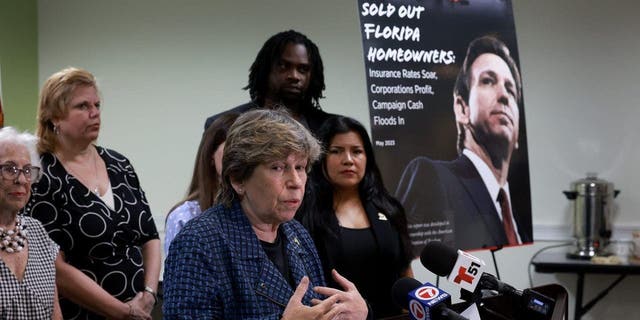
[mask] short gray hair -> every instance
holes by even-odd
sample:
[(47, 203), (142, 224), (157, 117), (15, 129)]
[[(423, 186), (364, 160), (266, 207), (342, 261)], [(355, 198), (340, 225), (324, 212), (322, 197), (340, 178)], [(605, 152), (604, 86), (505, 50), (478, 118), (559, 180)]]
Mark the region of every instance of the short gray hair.
[(5, 127), (0, 129), (0, 150), (9, 144), (20, 145), (26, 147), (30, 157), (31, 165), (34, 166), (41, 167), (40, 159), (39, 155), (37, 151), (37, 137), (30, 133), (26, 132), (20, 133), (12, 127)]
[(238, 197), (231, 185), (232, 181), (244, 181), (250, 177), (257, 166), (272, 161), (285, 159), (292, 154), (298, 154), (308, 157), (307, 171), (309, 171), (313, 162), (320, 158), (321, 148), (317, 140), (304, 126), (294, 119), (284, 110), (277, 110), (259, 109), (247, 112), (238, 117), (229, 130), (223, 154), (221, 184), (217, 202), (228, 207)]

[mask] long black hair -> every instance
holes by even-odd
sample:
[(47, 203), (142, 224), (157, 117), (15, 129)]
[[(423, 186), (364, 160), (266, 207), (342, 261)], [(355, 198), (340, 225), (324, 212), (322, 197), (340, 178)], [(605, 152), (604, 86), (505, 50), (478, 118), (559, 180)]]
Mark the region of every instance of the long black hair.
[(283, 52), (288, 44), (300, 44), (305, 46), (311, 66), (311, 77), (308, 88), (305, 94), (303, 104), (306, 107), (312, 107), (320, 110), (319, 98), (323, 98), (322, 93), (325, 88), (323, 68), (323, 63), (317, 46), (303, 34), (294, 30), (289, 30), (275, 34), (265, 42), (263, 46), (258, 53), (250, 68), (249, 78), (247, 86), (242, 89), (249, 90), (251, 99), (262, 106), (268, 89), (269, 77), (272, 68), (281, 58)]
[(400, 202), (390, 194), (383, 184), (383, 179), (375, 159), (370, 138), (364, 126), (356, 120), (348, 117), (336, 116), (325, 121), (318, 133), (318, 137), (325, 152), (321, 156), (319, 161), (314, 164), (302, 207), (298, 212), (298, 218), (307, 227), (311, 234), (318, 235), (337, 237), (338, 233), (333, 204), (334, 197), (333, 192), (334, 188), (326, 176), (326, 150), (328, 150), (332, 140), (338, 134), (353, 132), (359, 135), (362, 141), (366, 156), (366, 164), (364, 176), (358, 187), (359, 195), (363, 204), (369, 203), (386, 215), (401, 237), (405, 257), (412, 257), (404, 209)]

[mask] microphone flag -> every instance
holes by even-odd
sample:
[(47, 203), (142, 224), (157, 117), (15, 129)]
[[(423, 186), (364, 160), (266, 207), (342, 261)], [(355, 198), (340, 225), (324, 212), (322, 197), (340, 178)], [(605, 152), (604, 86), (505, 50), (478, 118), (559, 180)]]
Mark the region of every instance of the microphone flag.
[(462, 288), (471, 292), (474, 292), (483, 273), (486, 265), (482, 260), (461, 250), (457, 250), (458, 255), (455, 264), (447, 278), (447, 280)]
[(449, 304), (451, 299), (450, 295), (441, 289), (428, 282), (412, 291), (408, 295), (410, 316), (412, 320), (431, 320), (435, 319), (435, 313), (440, 308), (436, 308), (437, 306)]

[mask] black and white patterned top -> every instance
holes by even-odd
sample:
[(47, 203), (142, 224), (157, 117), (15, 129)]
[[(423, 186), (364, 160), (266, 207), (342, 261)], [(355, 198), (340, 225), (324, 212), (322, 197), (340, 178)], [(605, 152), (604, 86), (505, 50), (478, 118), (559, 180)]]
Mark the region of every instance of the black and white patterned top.
[[(126, 157), (112, 150), (96, 146), (99, 155), (105, 162), (114, 197), (114, 209), (110, 209), (98, 196), (94, 194), (66, 170), (53, 154), (46, 153), (41, 156), (43, 171), (43, 178), (32, 187), (32, 197), (25, 209), (26, 213), (41, 221), (50, 236), (61, 248), (65, 255), (66, 261), (83, 272), (119, 300), (125, 301), (134, 297), (136, 293), (144, 290), (144, 279), (143, 260), (141, 247), (149, 240), (158, 239), (158, 234), (144, 193), (140, 186), (138, 178), (132, 166)], [(103, 319), (65, 299), (60, 299), (64, 319)]]
[(41, 319), (52, 319), (55, 288), (55, 261), (58, 251), (58, 247), (48, 236), (41, 224), (36, 220), (29, 217), (24, 217), (22, 222), (27, 234), (28, 258), (24, 278), (20, 282), (0, 258), (0, 319), (22, 320)]

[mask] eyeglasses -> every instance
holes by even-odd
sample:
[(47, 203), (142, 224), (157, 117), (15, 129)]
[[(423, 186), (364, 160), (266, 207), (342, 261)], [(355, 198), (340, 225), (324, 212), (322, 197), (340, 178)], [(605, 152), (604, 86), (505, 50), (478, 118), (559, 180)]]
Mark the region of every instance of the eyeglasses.
[(20, 170), (16, 165), (12, 164), (1, 164), (0, 169), (2, 177), (7, 180), (17, 180), (21, 172), (24, 175), (27, 181), (37, 181), (40, 176), (40, 168), (35, 166), (26, 166)]

